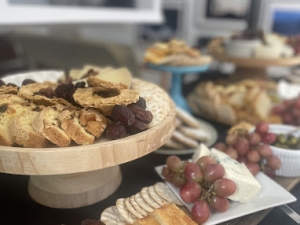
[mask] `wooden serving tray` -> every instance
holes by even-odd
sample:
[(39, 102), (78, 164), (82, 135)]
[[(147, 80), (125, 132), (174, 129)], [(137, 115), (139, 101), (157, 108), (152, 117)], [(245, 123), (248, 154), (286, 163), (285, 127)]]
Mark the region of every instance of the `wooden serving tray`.
[[(172, 135), (175, 129), (175, 122), (176, 112), (174, 103), (169, 99), (169, 111), (166, 117), (158, 124), (140, 133), (121, 139), (110, 141), (105, 141), (99, 140), (94, 144), (82, 146), (43, 148), (29, 148), (0, 146), (0, 172), (9, 174), (30, 175), (28, 190), (31, 197), (36, 201), (43, 205), (56, 208), (74, 208), (89, 205), (99, 201), (114, 193), (121, 183), (122, 177), (119, 164), (131, 161), (141, 157), (157, 149), (165, 143)], [(149, 83), (145, 82), (141, 82), (141, 88), (149, 88)], [(160, 89), (157, 85), (155, 88)]]

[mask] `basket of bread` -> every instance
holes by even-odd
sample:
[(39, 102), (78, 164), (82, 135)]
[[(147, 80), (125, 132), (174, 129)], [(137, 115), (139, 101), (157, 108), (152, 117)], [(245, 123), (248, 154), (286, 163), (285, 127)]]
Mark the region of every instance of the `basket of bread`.
[[(171, 102), (168, 95), (161, 89), (153, 84), (132, 78), (131, 73), (125, 68), (116, 68), (107, 67), (103, 68), (91, 65), (87, 65), (80, 69), (72, 70), (66, 77), (63, 73), (43, 72), (35, 72), (6, 77), (1, 80), (0, 93), (0, 109), (1, 113), (0, 122), (0, 145), (31, 148), (64, 147), (79, 145), (87, 145), (106, 140), (113, 140), (123, 138), (141, 132), (158, 124), (169, 114)], [(59, 78), (55, 80), (50, 76), (60, 74)]]
[(206, 56), (201, 54), (200, 50), (189, 46), (186, 42), (177, 39), (173, 39), (167, 42), (157, 42), (147, 48), (144, 55), (144, 62), (146, 63), (158, 65), (182, 66), (196, 66), (208, 64), (212, 60), (210, 56)]
[(204, 81), (199, 83), (187, 97), (190, 108), (196, 115), (229, 125), (233, 125), (241, 121), (246, 121), (255, 124), (260, 121), (267, 121), (277, 123), (281, 123), (280, 117), (272, 114), (273, 101), (272, 98), (272, 93), (276, 92), (277, 83), (270, 81), (258, 79), (256, 80), (244, 79), (239, 81), (231, 82), (228, 80)]

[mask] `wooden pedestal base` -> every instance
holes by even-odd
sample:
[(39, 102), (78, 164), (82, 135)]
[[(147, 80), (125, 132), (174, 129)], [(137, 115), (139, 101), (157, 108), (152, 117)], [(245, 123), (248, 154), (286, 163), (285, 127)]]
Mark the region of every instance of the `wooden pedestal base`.
[(122, 177), (119, 165), (94, 171), (73, 174), (61, 175), (35, 176), (30, 176), (28, 190), (31, 197), (37, 202), (43, 205), (54, 208), (75, 208), (93, 204), (102, 200), (114, 193), (121, 183)]

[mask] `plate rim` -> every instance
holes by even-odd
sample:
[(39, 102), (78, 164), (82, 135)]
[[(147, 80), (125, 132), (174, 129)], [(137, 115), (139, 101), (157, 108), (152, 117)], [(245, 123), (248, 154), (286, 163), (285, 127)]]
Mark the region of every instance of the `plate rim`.
[[(192, 154), (197, 149), (191, 149), (175, 150), (171, 149), (163, 148), (163, 145), (162, 147), (154, 151), (154, 153), (168, 155), (181, 155)], [(212, 140), (206, 144), (209, 147), (216, 143), (216, 142), (218, 139), (219, 135), (216, 128), (211, 124), (208, 122), (202, 119), (196, 117), (196, 121), (197, 120), (203, 125), (209, 129), (215, 134), (213, 135), (212, 136)]]

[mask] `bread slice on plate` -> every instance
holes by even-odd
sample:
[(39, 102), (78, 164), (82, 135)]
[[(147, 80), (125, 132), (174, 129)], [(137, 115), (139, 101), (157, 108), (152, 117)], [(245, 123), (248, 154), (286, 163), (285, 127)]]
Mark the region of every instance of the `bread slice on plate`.
[(102, 135), (109, 121), (108, 120), (106, 117), (94, 109), (92, 108), (84, 108), (80, 110), (79, 117), (79, 121), (82, 126), (91, 134), (98, 138)]
[(196, 225), (198, 224), (194, 221), (185, 213), (180, 209), (173, 203), (172, 203), (161, 206), (159, 209), (154, 210), (152, 213), (150, 213), (153, 218), (161, 225), (170, 225), (168, 224), (177, 225), (186, 225), (184, 224), (191, 225)]
[(59, 115), (59, 120), (61, 124), (61, 127), (72, 140), (78, 144), (82, 145), (86, 145), (91, 144), (94, 142), (95, 138), (96, 137), (92, 135), (85, 130), (81, 125), (78, 118), (79, 118), (79, 112), (80, 111), (76, 110), (67, 109), (62, 111)]
[(8, 125), (13, 119), (16, 116), (23, 112), (29, 104), (25, 99), (14, 94), (0, 94), (0, 145), (11, 146), (13, 146), (17, 144), (13, 141), (11, 136), (8, 130)]
[(44, 108), (36, 115), (36, 116), (33, 121), (32, 126), (34, 130), (42, 135), (46, 138), (51, 142), (58, 146), (62, 147), (66, 147), (70, 145), (72, 140), (71, 139), (67, 134), (61, 127), (61, 123), (59, 120), (59, 115), (61, 112), (60, 107), (54, 106), (49, 106)]
[(13, 141), (19, 145), (28, 148), (44, 148), (49, 146), (50, 142), (42, 135), (35, 131), (32, 127), (32, 123), (35, 117), (37, 116), (38, 112), (31, 106), (29, 107), (24, 107), (25, 109), (18, 108), (18, 110), (24, 110), (12, 119), (8, 125), (9, 132), (11, 135)]

